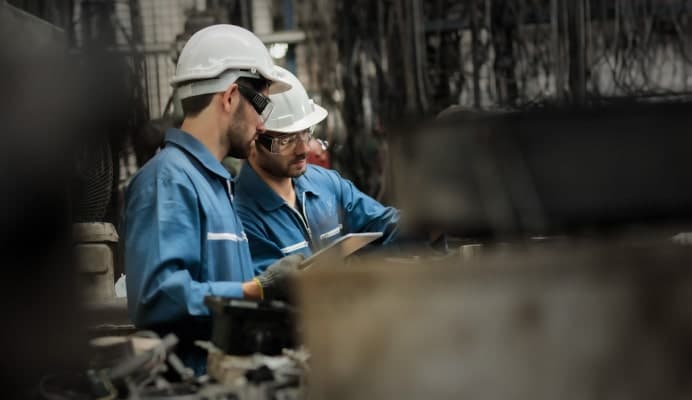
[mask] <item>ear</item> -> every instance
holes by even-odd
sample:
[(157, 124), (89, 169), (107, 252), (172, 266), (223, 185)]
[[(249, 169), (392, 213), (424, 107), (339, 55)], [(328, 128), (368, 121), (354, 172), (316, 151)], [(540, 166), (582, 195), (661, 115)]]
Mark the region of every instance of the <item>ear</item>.
[(220, 93), (221, 97), (221, 103), (222, 107), (225, 112), (230, 112), (239, 105), (239, 94), (237, 84), (233, 83), (227, 88), (224, 92)]

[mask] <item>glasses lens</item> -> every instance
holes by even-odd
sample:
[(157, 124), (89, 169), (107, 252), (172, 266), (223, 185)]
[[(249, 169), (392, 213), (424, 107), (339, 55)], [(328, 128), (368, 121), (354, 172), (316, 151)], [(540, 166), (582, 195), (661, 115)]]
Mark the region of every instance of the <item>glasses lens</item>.
[(270, 151), (275, 154), (280, 154), (284, 150), (286, 146), (285, 145), (281, 146), (281, 137), (276, 137), (272, 139), (272, 143)]
[(298, 141), (299, 141), (303, 143), (308, 143), (311, 139), (311, 134), (308, 130), (304, 130), (293, 135), (292, 139), (293, 139), (291, 144), (294, 148)]
[(258, 111), (263, 122), (266, 122), (271, 114), (274, 108), (274, 104), (270, 102), (264, 107), (264, 109), (261, 113)]
[[(262, 139), (261, 144), (273, 153), (278, 154), (284, 153), (293, 150), (298, 142), (299, 141), (306, 143), (312, 139), (312, 129), (307, 129), (303, 131), (291, 134), (273, 137), (265, 134), (259, 134)], [(271, 139), (271, 145), (268, 144)], [(269, 105), (273, 107), (273, 104)]]
[(315, 139), (320, 146), (323, 152), (327, 150), (329, 145), (328, 141), (320, 139)]

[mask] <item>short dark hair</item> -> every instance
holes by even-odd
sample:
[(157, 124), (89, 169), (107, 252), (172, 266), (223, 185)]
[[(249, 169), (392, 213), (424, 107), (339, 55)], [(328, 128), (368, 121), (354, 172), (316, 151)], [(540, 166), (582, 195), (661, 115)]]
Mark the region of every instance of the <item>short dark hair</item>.
[(181, 104), (184, 116), (187, 117), (192, 117), (196, 116), (210, 104), (213, 98), (216, 93), (208, 93), (185, 98), (181, 100)]
[(243, 84), (252, 88), (256, 91), (260, 92), (268, 88), (270, 84), (270, 82), (263, 78), (257, 78), (241, 77), (237, 79), (237, 82)]
[[(216, 93), (208, 93), (189, 97), (181, 100), (182, 109), (185, 117), (192, 117), (196, 116), (204, 110), (211, 102)], [(256, 78), (239, 77), (236, 82), (249, 86), (255, 90), (260, 92), (269, 87), (270, 82), (263, 78), (255, 79)]]

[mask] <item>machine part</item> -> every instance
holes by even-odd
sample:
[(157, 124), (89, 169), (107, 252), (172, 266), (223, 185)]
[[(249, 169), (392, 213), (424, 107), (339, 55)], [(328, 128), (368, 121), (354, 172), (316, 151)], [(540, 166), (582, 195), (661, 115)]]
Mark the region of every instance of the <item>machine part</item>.
[(650, 227), (692, 223), (692, 190), (682, 183), (691, 180), (692, 162), (686, 151), (692, 143), (692, 135), (687, 128), (690, 124), (690, 103), (647, 104), (615, 101), (609, 104), (582, 108), (558, 107), (508, 113), (470, 113), (463, 110), (455, 110), (416, 133), (402, 148), (397, 165), (399, 169), (397, 188), (401, 208), (407, 210), (413, 232), (427, 227), (465, 238), (493, 239), (511, 237), (551, 236), (588, 230), (613, 231), (635, 225)]
[(254, 301), (215, 297), (205, 297), (205, 303), (212, 313), (212, 342), (220, 349), (230, 355), (247, 355), (258, 353), (269, 355), (281, 355), (284, 348), (294, 348), (296, 344), (295, 312), (294, 308), (282, 302), (274, 301)]
[(101, 222), (92, 222), (90, 223), (76, 223), (72, 225), (72, 233), (73, 241), (84, 243), (118, 243), (119, 237), (113, 224)]
[(462, 259), (467, 260), (476, 257), (483, 251), (482, 244), (466, 244), (459, 247), (459, 253)]
[(284, 350), (283, 355), (271, 356), (256, 354), (248, 356), (235, 356), (226, 354), (211, 344), (203, 345), (209, 351), (208, 370), (210, 377), (223, 386), (236, 388), (239, 399), (306, 399), (309, 368), (306, 366), (309, 355), (304, 349), (292, 350)]
[(78, 399), (181, 400), (215, 400), (304, 399), (306, 392), (308, 354), (302, 349), (285, 351), (283, 355), (273, 356), (255, 354), (248, 356), (231, 356), (224, 353), (210, 342), (195, 343), (209, 351), (208, 375), (195, 377), (191, 370), (183, 365), (172, 350), (178, 340), (173, 334), (161, 339), (149, 332), (143, 331), (127, 337), (103, 337), (92, 340), (91, 345), (101, 350), (92, 361), (92, 368), (83, 373), (64, 373), (47, 375), (40, 381), (39, 391), (43, 399)]
[(183, 382), (187, 382), (192, 381), (195, 377), (194, 371), (190, 368), (186, 367), (185, 366), (180, 359), (176, 354), (171, 352), (168, 355), (167, 359), (169, 364), (173, 369), (180, 377)]
[(74, 260), (80, 272), (79, 276), (83, 298), (88, 303), (103, 303), (115, 299), (114, 275), (115, 261), (115, 254), (118, 238), (115, 228), (111, 223), (94, 222), (90, 223), (79, 223), (73, 224)]
[(454, 257), (434, 262), (423, 258), (417, 265), (390, 265), (380, 260), (361, 265), (351, 265), (345, 270), (327, 269), (300, 277), (301, 312), (305, 344), (311, 351), (310, 398), (340, 400), (373, 398), (420, 399), (550, 399), (625, 398), (634, 400), (656, 398), (689, 398), (692, 394), (688, 378), (692, 372), (691, 355), (692, 317), (688, 304), (692, 296), (692, 248), (671, 243), (668, 232), (648, 231), (636, 236), (616, 240), (568, 238), (491, 246), (469, 260)]
[(112, 156), (110, 144), (105, 139), (100, 142), (86, 144), (76, 156), (76, 171), (75, 178), (80, 192), (73, 205), (73, 221), (77, 223), (104, 221), (106, 216), (107, 208), (110, 203), (114, 177)]
[(117, 389), (112, 384), (105, 376), (105, 371), (88, 370), (86, 375), (88, 380), (93, 397), (100, 400), (109, 400), (116, 399), (118, 395)]
[(144, 353), (136, 355), (127, 359), (111, 368), (108, 373), (109, 380), (114, 381), (129, 378), (154, 375), (153, 372), (158, 372), (166, 368), (163, 365), (167, 355), (178, 342), (177, 336), (170, 334), (162, 339), (161, 343)]
[(135, 348), (131, 339), (126, 337), (110, 336), (105, 336), (92, 339), (90, 345), (93, 355), (91, 361), (92, 368), (101, 369), (112, 367), (130, 357), (135, 356)]

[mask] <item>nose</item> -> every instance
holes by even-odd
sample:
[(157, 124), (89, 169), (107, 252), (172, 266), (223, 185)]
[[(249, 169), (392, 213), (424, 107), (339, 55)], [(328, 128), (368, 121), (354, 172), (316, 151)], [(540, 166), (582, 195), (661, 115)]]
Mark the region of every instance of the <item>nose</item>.
[(309, 152), (309, 140), (305, 140), (297, 139), (296, 142), (295, 153), (299, 155), (305, 154), (305, 153)]
[(266, 130), (265, 122), (263, 120), (261, 116), (258, 116), (256, 127), (256, 131), (260, 133), (264, 133)]

